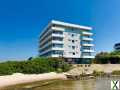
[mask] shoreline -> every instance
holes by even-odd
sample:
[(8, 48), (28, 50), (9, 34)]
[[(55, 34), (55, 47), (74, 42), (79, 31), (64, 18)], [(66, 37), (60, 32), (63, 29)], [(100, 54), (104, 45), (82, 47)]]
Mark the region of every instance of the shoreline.
[(12, 75), (0, 76), (0, 88), (3, 88), (9, 86), (20, 84), (28, 83), (40, 81), (49, 80), (58, 79), (65, 80), (68, 78), (63, 74), (65, 73), (59, 73), (51, 72), (51, 73), (37, 74), (29, 74), (15, 73)]

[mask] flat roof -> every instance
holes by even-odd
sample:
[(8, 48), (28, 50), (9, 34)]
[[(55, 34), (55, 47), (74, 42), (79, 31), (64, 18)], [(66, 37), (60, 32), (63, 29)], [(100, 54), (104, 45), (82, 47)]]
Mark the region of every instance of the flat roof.
[(92, 30), (92, 27), (85, 26), (76, 24), (69, 23), (55, 20), (50, 20), (52, 21), (48, 23), (48, 24), (41, 33), (40, 36), (45, 32), (48, 27), (54, 24), (57, 25), (61, 25), (67, 27), (76, 28), (86, 30)]
[(58, 24), (59, 25), (71, 27), (76, 28), (89, 30), (92, 30), (92, 27), (85, 26), (76, 24), (69, 23), (60, 21), (54, 20), (53, 19), (50, 23), (54, 24)]

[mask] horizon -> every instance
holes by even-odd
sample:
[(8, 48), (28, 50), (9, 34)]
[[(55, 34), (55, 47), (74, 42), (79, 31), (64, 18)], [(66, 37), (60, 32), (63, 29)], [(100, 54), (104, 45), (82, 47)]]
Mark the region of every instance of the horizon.
[(14, 0), (8, 1), (10, 0), (3, 0), (5, 1), (0, 1), (0, 61), (11, 60), (24, 60), (29, 58), (30, 57), (36, 57), (38, 54), (38, 38), (41, 32), (44, 28), (52, 19), (60, 21), (65, 22), (86, 26), (89, 26), (93, 28), (92, 32), (94, 33), (93, 37), (94, 39), (95, 49), (96, 53), (103, 51), (109, 52), (113, 50), (113, 47), (115, 43), (119, 43), (120, 41), (120, 36), (119, 38), (120, 33), (119, 31), (120, 27), (119, 22), (120, 24), (120, 14), (119, 10), (120, 6), (119, 5), (120, 1), (119, 0), (113, 1), (103, 0), (99, 1), (93, 0), (92, 1), (86, 0), (78, 0), (74, 1), (74, 0), (69, 1), (69, 0), (64, 1), (64, 0), (59, 1), (55, 0), (51, 1), (41, 0), (42, 1), (36, 0), (37, 1), (31, 0), (27, 1), (29, 0), (23, 1), (25, 0), (18, 1)]

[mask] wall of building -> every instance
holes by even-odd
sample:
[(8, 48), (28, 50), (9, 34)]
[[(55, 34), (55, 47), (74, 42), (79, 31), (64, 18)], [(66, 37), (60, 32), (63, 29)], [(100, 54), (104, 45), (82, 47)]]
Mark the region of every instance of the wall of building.
[[(80, 47), (80, 33), (75, 32), (75, 29), (74, 32), (72, 32), (68, 31), (70, 32), (66, 31), (64, 33), (64, 57), (67, 58), (80, 58), (81, 54), (80, 49), (81, 45)], [(74, 46), (74, 50), (73, 48)], [(80, 32), (80, 31), (79, 30), (79, 32)], [(73, 35), (73, 36), (72, 37), (72, 35)], [(73, 41), (75, 42), (72, 42)], [(74, 53), (74, 54), (73, 55), (73, 53)]]
[[(76, 63), (76, 60), (78, 64), (79, 62), (78, 62), (80, 58), (80, 62), (81, 60), (81, 59), (85, 61), (86, 62), (87, 62), (93, 58), (94, 58), (94, 55), (92, 55), (93, 52), (91, 51), (94, 51), (92, 47), (93, 47), (92, 42), (93, 40), (91, 36), (94, 34), (91, 32), (92, 28), (90, 27), (83, 26), (74, 24), (68, 23), (57, 21), (52, 20), (44, 30), (41, 34), (39, 40), (40, 38), (39, 47), (39, 54), (40, 56), (51, 57), (58, 57), (62, 56), (63, 57), (67, 60), (68, 59), (74, 63)], [(73, 42), (74, 40), (74, 44)], [(85, 48), (86, 47), (88, 48)]]

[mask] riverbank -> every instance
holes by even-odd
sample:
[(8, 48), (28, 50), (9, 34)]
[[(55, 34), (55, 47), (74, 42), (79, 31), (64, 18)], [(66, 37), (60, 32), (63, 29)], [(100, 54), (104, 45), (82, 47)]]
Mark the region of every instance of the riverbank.
[(74, 75), (87, 74), (92, 74), (96, 71), (97, 72), (110, 73), (114, 72), (115, 71), (120, 71), (120, 64), (73, 64), (73, 68), (72, 69), (68, 71), (68, 73)]
[[(0, 88), (3, 87), (19, 84), (29, 83), (34, 82), (47, 80), (60, 79), (66, 79), (68, 78), (76, 80), (89, 78), (93, 78), (97, 76), (103, 76), (101, 77), (105, 76), (110, 77), (112, 75), (120, 75), (120, 64), (77, 64), (79, 65), (75, 64), (77, 65), (74, 64), (72, 69), (65, 73), (55, 73), (55, 72), (40, 74), (26, 74), (16, 73), (12, 75), (0, 76)], [(90, 77), (89, 76), (90, 74)]]
[(37, 74), (26, 74), (16, 73), (12, 75), (0, 76), (0, 88), (2, 88), (8, 86), (19, 84), (21, 84), (33, 82), (46, 80), (61, 79), (67, 79), (65, 75), (63, 73), (59, 73), (51, 72), (51, 73)]
[(111, 80), (120, 80), (120, 78), (118, 77), (113, 78), (111, 77), (112, 78), (102, 77), (98, 78), (100, 77), (92, 79), (75, 80), (51, 80), (36, 82), (19, 85), (16, 85), (4, 88), (5, 89), (0, 89), (1, 90), (106, 90), (110, 89), (110, 84)]

